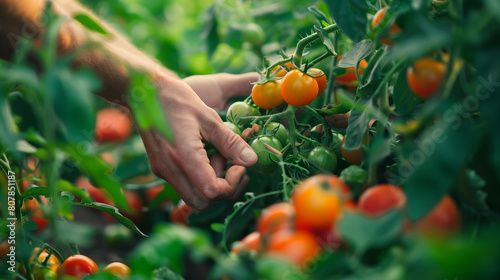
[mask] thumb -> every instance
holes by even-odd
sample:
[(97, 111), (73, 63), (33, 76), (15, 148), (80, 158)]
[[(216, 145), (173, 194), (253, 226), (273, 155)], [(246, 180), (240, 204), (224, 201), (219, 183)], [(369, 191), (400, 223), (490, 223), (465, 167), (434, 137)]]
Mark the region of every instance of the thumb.
[(250, 166), (254, 165), (257, 161), (257, 155), (249, 145), (237, 134), (236, 134), (224, 125), (222, 121), (210, 129), (209, 137), (206, 140), (210, 142), (218, 151), (222, 156), (226, 158), (229, 162), (233, 164), (246, 166)]

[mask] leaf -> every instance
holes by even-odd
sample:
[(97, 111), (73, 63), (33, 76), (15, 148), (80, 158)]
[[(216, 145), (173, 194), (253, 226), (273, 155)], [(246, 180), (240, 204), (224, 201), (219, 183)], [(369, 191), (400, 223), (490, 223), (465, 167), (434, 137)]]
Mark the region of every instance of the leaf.
[(87, 154), (81, 149), (71, 146), (67, 146), (62, 148), (84, 171), (92, 180), (95, 184), (98, 187), (106, 189), (120, 208), (126, 209), (130, 209), (122, 191), (121, 185), (117, 178), (110, 174), (110, 167), (103, 160), (98, 157)]
[[(363, 138), (366, 133), (368, 128), (368, 124), (370, 120), (367, 109), (361, 110), (355, 106), (354, 106), (349, 117), (349, 125), (346, 131), (346, 139), (344, 143), (344, 149), (349, 151), (358, 149), (361, 147)], [(363, 105), (369, 103), (369, 99), (363, 99), (365, 100), (360, 100), (357, 102)]]
[(23, 225), (24, 229), (24, 230), (29, 231), (33, 231), (38, 229), (38, 225), (36, 224), (37, 223), (31, 220), (27, 220), (29, 221), (25, 222), (24, 227)]
[(157, 97), (157, 93), (148, 76), (144, 74), (136, 74), (132, 74), (129, 99), (133, 114), (140, 128), (146, 131), (153, 129), (157, 130), (169, 141), (173, 141), (174, 136), (165, 118), (164, 110), (161, 106)]
[(24, 198), (28, 198), (41, 195), (45, 196), (49, 196), (50, 194), (50, 189), (46, 187), (41, 187), (34, 185), (29, 185), (31, 186), (35, 186), (37, 187), (33, 187), (22, 193), (22, 197)]
[(202, 36), (206, 39), (207, 49), (208, 56), (210, 59), (215, 52), (220, 42), (220, 38), (218, 32), (217, 33), (218, 26), (218, 22), (216, 14), (216, 5), (214, 5), (208, 9), (208, 19), (205, 26), (205, 29)]
[(4, 92), (4, 85), (0, 83), (0, 132), (1, 130), (0, 137), (0, 143), (6, 147), (10, 153), (12, 153), (15, 157), (19, 159), (20, 155), (16, 148), (16, 142), (19, 137), (17, 132), (14, 120), (12, 117), (12, 112), (9, 105)]
[(26, 153), (28, 154), (32, 154), (36, 153), (37, 149), (38, 148), (36, 148), (25, 140), (23, 139), (21, 139), (16, 142), (16, 149), (20, 152)]
[(422, 217), (432, 209), (442, 197), (446, 193), (454, 186), (455, 180), (458, 176), (469, 158), (478, 146), (485, 133), (485, 129), (479, 129), (470, 122), (462, 121), (461, 127), (455, 128), (450, 121), (451, 116), (448, 116), (433, 127), (428, 128), (422, 136), (414, 140), (415, 145), (408, 154), (406, 154), (398, 169), (400, 175), (403, 179), (403, 185), (407, 198), (407, 212), (410, 220), (416, 220)]
[(348, 1), (330, 0), (322, 0), (327, 6), (329, 10), (331, 16), (340, 28), (344, 34), (346, 34), (353, 42), (358, 42), (364, 38), (366, 34), (367, 16), (366, 18), (367, 10), (367, 6), (365, 0), (352, 0)]
[(393, 92), (393, 101), (395, 106), (395, 110), (400, 114), (405, 115), (410, 113), (417, 104), (422, 101), (409, 89), (407, 82), (406, 75), (406, 68), (399, 73), (398, 78), (394, 87)]
[(367, 158), (368, 158), (369, 166), (373, 165), (371, 164), (376, 164), (382, 161), (390, 155), (391, 151), (391, 146), (393, 143), (393, 139), (391, 138), (384, 139), (383, 134), (379, 133), (374, 138), (370, 143), (370, 149), (368, 149)]
[(136, 233), (142, 236), (147, 237), (132, 221), (125, 217), (120, 213), (118, 208), (112, 206), (104, 203), (95, 202), (91, 202), (89, 203), (74, 203), (74, 205), (76, 205), (88, 207), (96, 209), (104, 212), (109, 214), (119, 222), (123, 225), (131, 230)]
[(161, 203), (168, 199), (173, 203), (177, 203), (180, 199), (180, 197), (170, 184), (166, 184), (164, 187), (153, 200), (148, 206), (150, 208), (154, 208), (158, 207)]
[(211, 229), (216, 232), (222, 232), (224, 230), (225, 226), (224, 224), (218, 223), (212, 223), (211, 225)]
[(78, 187), (74, 185), (68, 181), (61, 179), (57, 181), (57, 188), (61, 191), (68, 192), (81, 198), (90, 201), (94, 201), (94, 200), (86, 190)]
[(316, 32), (319, 36), (323, 44), (327, 49), (333, 56), (337, 55), (337, 53), (335, 49), (335, 45), (333, 41), (331, 39), (330, 34), (323, 29), (318, 27), (319, 26), (314, 26), (314, 28)]
[(88, 15), (86, 14), (78, 13), (73, 16), (75, 20), (79, 22), (89, 30), (104, 35), (109, 35), (109, 34), (98, 22)]
[(339, 61), (338, 66), (344, 68), (355, 67), (358, 62), (368, 57), (372, 52), (372, 41), (370, 40), (364, 40), (357, 43), (353, 46), (350, 48), (348, 52), (342, 55), (342, 59)]
[(330, 25), (330, 21), (326, 15), (320, 10), (317, 8), (313, 6), (308, 7), (308, 9), (316, 18), (320, 23), (324, 22)]
[(353, 245), (354, 249), (358, 256), (360, 256), (369, 249), (386, 245), (393, 241), (401, 234), (403, 226), (403, 212), (400, 210), (394, 210), (380, 217), (372, 218), (367, 217), (362, 214), (346, 211), (341, 221), (339, 222), (338, 227), (342, 237), (349, 241)]

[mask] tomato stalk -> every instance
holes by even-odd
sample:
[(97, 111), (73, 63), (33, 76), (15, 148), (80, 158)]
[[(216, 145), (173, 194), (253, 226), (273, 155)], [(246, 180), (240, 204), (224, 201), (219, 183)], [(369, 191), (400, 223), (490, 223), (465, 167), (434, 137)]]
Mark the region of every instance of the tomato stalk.
[(269, 79), (275, 67), (286, 64), (286, 63), (291, 62), (291, 59), (289, 58), (285, 59), (283, 59), (276, 62), (267, 68), (266, 75), (266, 79)]
[[(302, 59), (304, 51), (307, 45), (316, 40), (320, 38), (318, 33), (314, 33), (305, 37), (298, 42), (295, 52), (293, 55), (293, 63), (298, 66), (302, 65)], [(339, 28), (336, 24), (332, 24), (322, 29), (328, 33), (330, 33), (335, 32), (339, 30)]]
[(303, 108), (310, 113), (316, 118), (321, 121), (326, 131), (325, 131), (328, 144), (329, 142), (330, 144), (332, 135), (331, 137), (330, 129), (327, 124), (325, 118), (321, 116), (312, 108), (308, 106), (304, 106)]
[[(334, 71), (330, 71), (327, 80), (327, 84), (325, 89), (323, 105), (329, 104), (332, 95), (333, 93), (333, 102), (334, 106), (339, 106), (338, 101), (337, 92), (333, 90), (333, 83), (335, 76)], [(330, 69), (334, 69), (338, 62), (338, 56), (334, 56), (332, 62)], [(335, 34), (333, 34), (334, 38), (334, 48), (337, 49), (338, 43), (338, 36)]]

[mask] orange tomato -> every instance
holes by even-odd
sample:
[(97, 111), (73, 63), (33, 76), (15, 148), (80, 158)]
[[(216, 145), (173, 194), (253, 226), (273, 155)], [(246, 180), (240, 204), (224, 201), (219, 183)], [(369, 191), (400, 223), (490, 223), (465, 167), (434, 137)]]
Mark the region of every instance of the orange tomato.
[(289, 261), (293, 264), (301, 267), (305, 267), (309, 261), (317, 255), (320, 249), (320, 247), (314, 235), (306, 231), (291, 231), (285, 230), (274, 233), (270, 236), (266, 251), (270, 255), (274, 255)]
[(315, 79), (318, 84), (318, 92), (317, 96), (320, 96), (324, 91), (326, 87), (327, 79), (325, 74), (321, 69), (315, 68), (310, 68), (308, 74), (309, 74)]
[(245, 237), (240, 241), (235, 243), (233, 247), (232, 248), (231, 252), (235, 254), (238, 254), (244, 251), (249, 251), (258, 252), (260, 249), (262, 245), (261, 234), (258, 232), (252, 232)]
[[(362, 161), (362, 149), (360, 148), (355, 150), (351, 150), (349, 151), (344, 149), (344, 144), (346, 137), (347, 136), (344, 136), (341, 143), (341, 153), (343, 157), (349, 164), (356, 165), (361, 165)], [(367, 138), (363, 137), (363, 146), (366, 142), (366, 139)], [(370, 139), (371, 141), (371, 136)]]
[(293, 206), (289, 203), (284, 202), (282, 203), (274, 204), (270, 206), (263, 210), (257, 222), (257, 231), (263, 235), (267, 235), (283, 229), (289, 228), (293, 225), (293, 221), (295, 217), (295, 211)]
[(301, 229), (313, 230), (324, 229), (333, 226), (340, 214), (341, 202), (338, 195), (338, 190), (326, 183), (320, 184), (314, 183), (310, 183), (306, 180), (297, 186), (292, 193), (292, 201), (296, 214), (296, 226)]
[(251, 95), (254, 102), (259, 108), (266, 109), (272, 109), (278, 106), (284, 102), (280, 89), (281, 85), (281, 80), (275, 80), (273, 81), (269, 81), (263, 84), (255, 84), (252, 89)]
[(57, 268), (57, 274), (59, 279), (65, 276), (70, 276), (75, 277), (79, 279), (83, 277), (88, 274), (91, 275), (100, 271), (97, 265), (93, 260), (86, 256), (82, 255), (74, 255), (69, 257)]
[[(387, 36), (381, 39), (381, 42), (386, 45), (390, 45), (392, 43), (392, 39), (399, 34), (403, 32), (402, 31), (400, 27), (395, 24), (397, 23), (393, 23), (389, 29), (388, 32)], [(380, 23), (380, 22), (384, 17), (388, 8), (389, 7), (387, 7), (380, 9), (374, 16), (371, 23), (372, 30), (373, 29)]]
[[(336, 84), (345, 88), (350, 91), (354, 90), (358, 87), (357, 78), (356, 74), (355, 67), (350, 67), (345, 69), (345, 73), (341, 75), (337, 75), (334, 80)], [(362, 60), (361, 60), (358, 66), (358, 75), (361, 76), (363, 72), (364, 68), (366, 68), (368, 64), (367, 63), (365, 59), (364, 59)], [(338, 57), (339, 61), (342, 57), (342, 55), (339, 55)]]
[(192, 208), (187, 205), (183, 200), (178, 201), (178, 205), (174, 207), (170, 213), (171, 222), (174, 223), (178, 224), (187, 225), (189, 216), (194, 212)]
[(101, 142), (106, 141), (122, 141), (128, 138), (132, 131), (132, 122), (128, 114), (120, 110), (112, 108), (106, 108), (100, 110), (97, 114), (96, 120), (95, 137), (96, 140)]
[(121, 279), (128, 279), (131, 273), (131, 269), (126, 265), (120, 262), (113, 262), (109, 264), (101, 271), (104, 272), (109, 273), (120, 278)]
[(281, 88), (281, 93), (284, 100), (289, 104), (293, 106), (305, 106), (311, 103), (318, 95), (318, 84), (315, 79), (309, 76), (297, 69), (294, 69), (287, 73), (285, 77), (283, 77)]
[(435, 92), (439, 89), (441, 82), (443, 78), (446, 67), (445, 63), (437, 61), (430, 57), (426, 57), (419, 60), (414, 63), (412, 67), (408, 68), (407, 73), (407, 81), (410, 88), (416, 95), (424, 99), (427, 99), (434, 95)]

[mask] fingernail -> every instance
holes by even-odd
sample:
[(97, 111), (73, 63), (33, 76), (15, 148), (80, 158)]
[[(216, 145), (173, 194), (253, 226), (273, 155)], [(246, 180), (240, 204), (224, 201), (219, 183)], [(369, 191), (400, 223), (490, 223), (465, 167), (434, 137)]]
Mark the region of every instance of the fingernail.
[(255, 152), (251, 149), (250, 148), (245, 148), (242, 152), (241, 151), (240, 158), (243, 162), (248, 163), (252, 163), (256, 161), (257, 161), (257, 156)]

